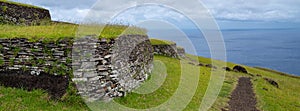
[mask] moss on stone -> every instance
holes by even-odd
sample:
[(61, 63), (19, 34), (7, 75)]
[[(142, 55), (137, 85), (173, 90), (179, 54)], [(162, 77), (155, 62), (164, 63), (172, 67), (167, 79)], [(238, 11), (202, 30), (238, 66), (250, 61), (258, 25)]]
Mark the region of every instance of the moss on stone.
[(154, 39), (150, 39), (151, 45), (168, 45), (177, 44), (171, 41), (164, 40)]
[(8, 7), (6, 6), (1, 6), (1, 10), (4, 12), (6, 12)]
[(177, 46), (177, 49), (183, 49), (184, 51), (184, 48), (180, 46)]

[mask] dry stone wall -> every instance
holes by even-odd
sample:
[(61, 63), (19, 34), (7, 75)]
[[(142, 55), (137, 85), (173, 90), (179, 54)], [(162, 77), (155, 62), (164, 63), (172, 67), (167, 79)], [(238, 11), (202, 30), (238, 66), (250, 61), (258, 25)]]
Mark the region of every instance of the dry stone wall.
[(183, 48), (179, 47), (178, 48), (176, 44), (160, 44), (158, 45), (152, 45), (154, 52), (154, 54), (167, 56), (175, 58), (184, 57), (185, 57), (185, 50)]
[(66, 39), (58, 40), (56, 43), (52, 42), (45, 43), (44, 41), (31, 42), (24, 38), (20, 38), (16, 39), (0, 39), (0, 71), (2, 72), (15, 70), (13, 71), (30, 71), (31, 75), (39, 75), (41, 71), (42, 72), (45, 72), (54, 75), (66, 75), (70, 73), (72, 71), (70, 65), (71, 67), (71, 58), (72, 40), (70, 39)]
[(51, 19), (51, 17), (49, 11), (45, 9), (39, 8), (32, 6), (22, 5), (9, 2), (6, 2), (0, 1), (0, 23), (8, 24), (6, 23), (13, 24), (22, 24), (31, 25), (40, 23), (42, 21), (50, 21)]
[(38, 77), (42, 74), (55, 75), (64, 75), (72, 77), (72, 79), (76, 84), (78, 89), (78, 93), (82, 95), (87, 101), (104, 100), (109, 100), (115, 97), (125, 96), (127, 92), (130, 92), (137, 87), (148, 78), (152, 68), (153, 54), (158, 54), (176, 58), (184, 56), (184, 49), (176, 47), (176, 44), (168, 45), (156, 45), (152, 46), (147, 36), (137, 35), (125, 35), (117, 38), (108, 40), (106, 39), (99, 39), (94, 36), (83, 37), (75, 40), (70, 38), (66, 38), (52, 42), (38, 41), (32, 42), (24, 38), (10, 39), (0, 39), (0, 77), (4, 74), (7, 79), (7, 74), (13, 73), (17, 73), (22, 77), (30, 75), (32, 77)]
[(171, 57), (176, 58), (178, 57), (177, 53), (177, 49), (176, 44), (165, 44), (161, 45), (153, 45), (154, 54), (167, 56)]
[(31, 42), (24, 38), (12, 39), (0, 39), (0, 76), (9, 72), (17, 73), (21, 76), (28, 75), (38, 77), (45, 74), (54, 75), (64, 75), (71, 76), (73, 81), (77, 84), (78, 92), (80, 94), (89, 101), (99, 100), (109, 100), (115, 97), (123, 96), (127, 93), (138, 87), (142, 82), (146, 80), (150, 73), (152, 67), (153, 55), (153, 50), (147, 36), (137, 35), (127, 35), (125, 36), (121, 36), (116, 39), (98, 39), (93, 36), (89, 36), (74, 40), (75, 39), (64, 39), (53, 42), (44, 43), (43, 41)]
[(185, 57), (185, 49), (181, 47), (177, 47), (177, 52), (179, 57)]
[(139, 37), (130, 35), (128, 36), (124, 36), (117, 38), (115, 43), (114, 45), (112, 59), (113, 71), (115, 71), (117, 75), (118, 73), (119, 82), (121, 87), (125, 88), (125, 90), (130, 92), (133, 89), (137, 87), (140, 83), (144, 81), (148, 78), (148, 74), (150, 73), (152, 68), (153, 54), (153, 50), (149, 40), (147, 36), (143, 36)]
[(47, 43), (40, 41), (35, 42), (31, 42), (24, 38), (17, 39), (0, 39), (0, 85), (8, 87), (12, 87), (25, 89), (29, 90), (38, 89), (42, 89), (46, 91), (50, 94), (51, 98), (57, 99), (62, 97), (65, 93), (69, 83), (69, 76), (72, 73), (70, 55), (71, 55), (72, 41), (69, 39), (60, 40), (56, 43), (52, 42)]
[(126, 92), (129, 92), (138, 87), (142, 82), (146, 80), (152, 68), (153, 54), (152, 48), (147, 36), (135, 35), (127, 35), (125, 36), (121, 36), (114, 40), (110, 40), (102, 39), (99, 41), (92, 36), (79, 39), (74, 42), (73, 55), (73, 68), (74, 76), (73, 81), (75, 81), (80, 94), (88, 101), (103, 100), (109, 100), (115, 97), (120, 97), (125, 96)]

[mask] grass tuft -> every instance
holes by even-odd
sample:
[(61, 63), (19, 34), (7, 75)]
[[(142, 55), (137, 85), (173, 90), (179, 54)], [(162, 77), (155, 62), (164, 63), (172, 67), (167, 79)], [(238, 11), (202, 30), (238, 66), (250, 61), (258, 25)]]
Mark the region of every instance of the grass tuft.
[(167, 45), (176, 44), (174, 42), (165, 40), (154, 39), (150, 39), (151, 44), (154, 45)]

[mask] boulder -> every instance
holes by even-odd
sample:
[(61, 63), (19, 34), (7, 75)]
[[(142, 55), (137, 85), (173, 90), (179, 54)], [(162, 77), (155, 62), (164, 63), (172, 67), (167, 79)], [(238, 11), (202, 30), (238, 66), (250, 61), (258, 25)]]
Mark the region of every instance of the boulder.
[(264, 80), (265, 80), (272, 85), (277, 88), (279, 88), (279, 84), (275, 81), (269, 78), (264, 78)]
[(200, 63), (196, 66), (206, 66), (202, 63)]
[(223, 67), (224, 70), (228, 71), (232, 71), (232, 69), (228, 67)]
[(212, 65), (213, 64), (208, 64), (204, 66), (206, 67), (216, 69), (217, 69), (217, 67)]
[(262, 77), (262, 75), (258, 74), (255, 75), (258, 77)]
[(241, 66), (238, 65), (234, 67), (233, 70), (233, 71), (237, 72), (248, 73), (246, 69), (247, 68), (245, 68)]

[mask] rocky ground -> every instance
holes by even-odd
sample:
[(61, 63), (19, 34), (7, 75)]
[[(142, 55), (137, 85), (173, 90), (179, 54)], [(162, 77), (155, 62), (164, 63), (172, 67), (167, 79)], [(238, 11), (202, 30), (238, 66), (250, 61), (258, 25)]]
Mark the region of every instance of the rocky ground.
[(229, 110), (232, 111), (260, 111), (256, 108), (256, 104), (257, 102), (255, 97), (255, 93), (254, 93), (252, 88), (252, 84), (250, 80), (251, 79), (246, 77), (242, 77), (240, 78), (239, 79), (238, 84), (235, 90), (232, 92), (230, 101), (229, 102)]

